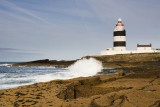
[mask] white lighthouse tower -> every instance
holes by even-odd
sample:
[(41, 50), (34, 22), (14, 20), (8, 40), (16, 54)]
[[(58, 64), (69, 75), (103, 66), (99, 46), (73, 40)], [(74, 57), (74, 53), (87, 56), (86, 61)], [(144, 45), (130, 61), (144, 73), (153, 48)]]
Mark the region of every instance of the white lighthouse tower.
[(126, 32), (124, 28), (122, 27), (125, 25), (122, 24), (122, 20), (120, 17), (118, 20), (118, 23), (117, 23), (113, 33), (114, 38), (113, 49), (115, 51), (126, 51)]

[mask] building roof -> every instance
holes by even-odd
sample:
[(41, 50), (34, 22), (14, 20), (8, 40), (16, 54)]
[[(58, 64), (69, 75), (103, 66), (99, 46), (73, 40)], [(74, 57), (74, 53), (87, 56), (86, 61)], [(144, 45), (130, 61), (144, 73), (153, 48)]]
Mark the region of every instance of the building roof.
[(137, 44), (137, 47), (152, 47), (152, 44), (146, 45), (141, 45)]

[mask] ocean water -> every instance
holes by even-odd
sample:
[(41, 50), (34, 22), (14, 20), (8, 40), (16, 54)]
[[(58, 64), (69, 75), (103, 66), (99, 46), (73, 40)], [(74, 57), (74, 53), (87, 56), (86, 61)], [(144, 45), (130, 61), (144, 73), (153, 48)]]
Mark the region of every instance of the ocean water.
[(57, 68), (54, 66), (33, 66), (29, 67), (23, 66), (15, 67), (9, 66), (14, 63), (16, 62), (0, 62), (0, 89), (7, 89), (16, 87), (24, 85), (28, 85), (40, 82), (45, 82), (58, 79), (69, 79), (79, 77), (86, 77), (95, 75), (100, 74), (111, 74), (116, 72), (116, 71), (109, 68), (103, 68), (101, 63), (98, 61), (92, 58), (93, 59), (86, 59), (80, 60), (74, 64), (67, 68)]

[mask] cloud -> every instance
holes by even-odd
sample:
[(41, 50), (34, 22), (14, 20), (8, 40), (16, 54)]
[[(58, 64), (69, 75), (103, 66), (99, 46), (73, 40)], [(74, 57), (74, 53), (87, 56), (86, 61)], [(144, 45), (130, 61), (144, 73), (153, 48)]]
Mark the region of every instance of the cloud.
[(11, 48), (0, 48), (0, 60), (1, 62), (6, 61), (31, 61), (32, 60), (43, 59), (43, 54), (38, 53), (34, 51), (21, 49)]
[(82, 17), (89, 18), (93, 18), (94, 17), (92, 13), (90, 11), (83, 9), (79, 9), (81, 8), (77, 9), (62, 9), (56, 10), (64, 14), (66, 14), (74, 16)]
[(0, 11), (1, 16), (3, 14), (7, 15), (13, 18), (15, 18), (19, 20), (26, 21), (24, 22), (36, 23), (34, 21), (30, 19), (23, 16), (17, 15), (7, 11), (1, 10)]
[(4, 52), (11, 51), (19, 50), (20, 49), (8, 48), (0, 48), (0, 52)]
[(25, 54), (32, 55), (40, 55), (40, 54), (30, 50), (31, 51), (22, 49), (10, 48), (0, 48), (0, 54), (4, 54), (8, 53), (13, 54), (23, 54), (27, 55)]
[[(12, 10), (13, 11), (20, 12), (20, 13), (31, 17), (41, 21), (45, 23), (50, 24), (47, 20), (44, 19), (37, 15), (36, 15), (30, 11), (27, 10), (18, 6), (13, 3), (10, 2), (6, 0), (1, 0), (0, 5)], [(18, 16), (18, 15), (15, 17), (22, 19), (22, 16)], [(12, 15), (12, 16), (14, 15), (8, 12), (7, 14)], [(24, 17), (23, 18), (24, 20), (30, 20), (26, 18), (24, 19)]]
[(120, 17), (124, 19), (134, 19), (133, 22), (135, 22), (135, 20), (144, 22), (142, 21), (152, 22), (151, 18), (153, 19), (157, 19), (157, 16), (159, 16), (159, 9), (158, 3), (156, 1), (152, 2), (148, 1), (150, 0), (144, 1), (145, 0), (140, 1), (134, 0), (123, 0), (119, 1), (115, 0), (88, 0), (88, 3), (93, 11), (94, 11), (97, 17), (98, 18), (103, 21), (114, 20)]

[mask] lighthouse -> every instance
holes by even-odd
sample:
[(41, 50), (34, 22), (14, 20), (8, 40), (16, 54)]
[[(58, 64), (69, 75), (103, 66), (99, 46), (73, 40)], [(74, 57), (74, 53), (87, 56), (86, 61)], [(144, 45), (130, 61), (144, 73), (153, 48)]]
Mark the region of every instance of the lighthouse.
[(113, 50), (116, 51), (126, 51), (126, 32), (124, 28), (122, 27), (125, 25), (122, 24), (122, 20), (120, 17), (118, 20), (118, 23), (117, 23), (113, 33), (114, 40), (113, 45)]
[(119, 18), (115, 28), (113, 32), (113, 48), (108, 48), (105, 50), (101, 51), (101, 55), (110, 55), (123, 54), (127, 54), (142, 53), (152, 53), (159, 52), (160, 54), (160, 49), (153, 49), (151, 44), (147, 45), (141, 45), (137, 44), (137, 50), (126, 50), (126, 32), (124, 28), (123, 29), (124, 25), (122, 24), (122, 20), (123, 19)]

